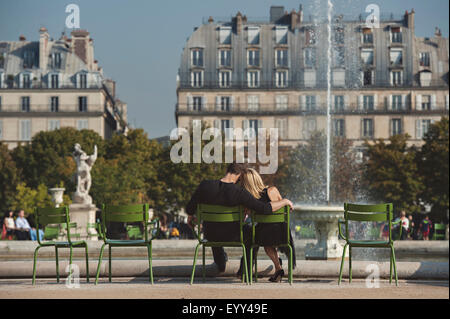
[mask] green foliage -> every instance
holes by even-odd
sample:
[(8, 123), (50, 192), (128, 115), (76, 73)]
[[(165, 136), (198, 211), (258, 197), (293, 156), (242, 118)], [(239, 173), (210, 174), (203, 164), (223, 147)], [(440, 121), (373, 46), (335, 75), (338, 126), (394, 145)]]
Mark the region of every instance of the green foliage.
[(417, 150), (413, 147), (408, 147), (407, 144), (408, 135), (394, 135), (389, 140), (389, 144), (380, 139), (373, 144), (366, 141), (365, 143), (368, 153), (368, 160), (366, 164), (366, 175), (364, 179), (371, 198), (368, 199), (378, 202), (392, 202), (394, 205), (394, 211), (398, 212), (404, 209), (407, 213), (411, 213), (420, 211), (419, 202), (419, 196), (423, 186), (422, 180), (418, 173), (416, 158)]
[(16, 188), (19, 182), (19, 173), (15, 163), (11, 156), (11, 154), (6, 145), (0, 142), (0, 212), (4, 212), (9, 209), (10, 202), (16, 191)]
[(428, 132), (424, 138), (425, 143), (422, 147), (418, 155), (417, 160), (418, 169), (423, 182), (424, 188), (421, 195), (424, 202), (432, 205), (432, 219), (444, 222), (448, 222), (449, 199), (449, 117), (443, 117), (440, 121), (431, 125)]
[(23, 209), (27, 215), (32, 214), (35, 207), (46, 207), (53, 206), (47, 187), (43, 184), (38, 185), (37, 189), (33, 189), (27, 186), (25, 183), (21, 182), (17, 186), (15, 195), (12, 200), (10, 205), (10, 209), (15, 210), (19, 210)]

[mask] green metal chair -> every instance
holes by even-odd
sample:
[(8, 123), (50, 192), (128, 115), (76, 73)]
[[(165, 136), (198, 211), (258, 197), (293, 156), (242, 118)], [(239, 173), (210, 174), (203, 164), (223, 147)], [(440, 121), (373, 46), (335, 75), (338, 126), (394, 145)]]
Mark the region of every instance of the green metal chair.
[[(148, 204), (137, 204), (135, 205), (124, 205), (120, 206), (102, 205), (102, 220), (101, 233), (100, 235), (104, 242), (101, 248), (97, 270), (95, 284), (97, 284), (99, 276), (103, 253), (105, 246), (108, 245), (109, 251), (109, 282), (112, 282), (111, 263), (111, 247), (129, 247), (146, 246), (148, 251), (149, 269), (149, 280), (153, 285), (152, 258), (152, 241), (154, 237), (149, 238), (147, 229), (149, 225), (154, 224), (159, 228), (159, 219), (156, 219), (149, 223), (149, 208)], [(135, 240), (120, 240), (108, 239), (106, 234), (107, 232), (107, 222), (121, 222), (125, 223), (130, 222), (142, 222), (145, 230), (143, 239)]]
[(127, 228), (127, 232), (129, 240), (130, 239), (139, 239), (143, 236), (139, 226), (132, 225), (128, 225)]
[(60, 225), (52, 226), (49, 225), (45, 227), (44, 232), (44, 239), (47, 240), (52, 240), (57, 239), (60, 233)]
[(433, 235), (432, 240), (445, 240), (445, 236), (446, 226), (447, 225), (443, 224), (436, 223), (434, 226), (434, 231)]
[[(242, 282), (249, 283), (248, 277), (246, 252), (243, 237), (244, 214), (242, 206), (227, 206), (215, 205), (199, 204), (197, 207), (197, 232), (193, 231), (198, 239), (198, 243), (195, 249), (195, 252), (192, 271), (190, 284), (192, 285), (193, 283), (199, 247), (202, 246), (202, 269), (203, 281), (205, 281), (205, 247), (241, 247), (243, 251), (245, 274), (243, 271)], [(240, 242), (225, 241), (227, 242), (215, 242), (209, 241), (205, 238), (200, 230), (200, 226), (204, 221), (207, 222), (228, 223), (233, 222), (239, 222), (240, 238)]]
[[(97, 239), (100, 235), (100, 224), (96, 223), (87, 223), (87, 234), (88, 238), (92, 238), (97, 237)], [(91, 229), (96, 231), (96, 233), (93, 233), (88, 230), (92, 230)]]
[[(352, 261), (351, 257), (352, 253), (352, 247), (390, 248), (390, 284), (392, 281), (392, 267), (394, 267), (395, 279), (396, 284), (398, 287), (398, 279), (392, 235), (392, 224), (398, 224), (402, 221), (393, 222), (393, 207), (392, 203), (373, 205), (363, 205), (344, 203), (344, 220), (338, 220), (339, 232), (340, 236), (346, 241), (343, 252), (340, 269), (338, 285), (340, 284), (342, 279), (342, 274), (346, 250), (347, 246), (349, 246), (349, 284), (352, 280)], [(389, 226), (389, 236), (388, 240), (355, 240), (349, 239), (349, 231), (348, 222), (350, 221), (365, 222), (388, 222)], [(345, 224), (345, 235), (342, 233), (341, 224)], [(402, 227), (399, 224), (400, 236)]]
[[(290, 284), (292, 285), (293, 277), (292, 271), (293, 267), (293, 258), (292, 247), (290, 244), (290, 232), (289, 228), (290, 222), (290, 206), (285, 206), (269, 215), (256, 214), (258, 213), (252, 211), (252, 243), (250, 251), (250, 266), (253, 262), (253, 248), (260, 246), (255, 243), (255, 230), (256, 224), (273, 223), (286, 223), (286, 233), (287, 235), (286, 242), (277, 247), (288, 247), (290, 252), (289, 256), (288, 267), (288, 279)], [(255, 256), (255, 282), (257, 282), (257, 256)], [(250, 285), (253, 280), (253, 267), (250, 273)]]
[(76, 222), (70, 222), (68, 231), (66, 233), (63, 232), (66, 230), (67, 230), (67, 227), (64, 222), (61, 226), (60, 228), (61, 234), (59, 235), (66, 236), (68, 232), (70, 231), (70, 234), (71, 238), (75, 238), (79, 239), (81, 238), (81, 234), (76, 232), (71, 231), (73, 230), (77, 231), (78, 226)]
[(71, 269), (73, 252), (73, 248), (85, 248), (86, 266), (86, 278), (88, 283), (89, 281), (88, 247), (86, 241), (72, 241), (70, 232), (68, 226), (70, 223), (69, 210), (68, 206), (64, 206), (57, 208), (50, 207), (44, 208), (35, 208), (36, 228), (44, 227), (51, 223), (53, 228), (55, 228), (54, 224), (64, 224), (67, 231), (67, 241), (45, 241), (41, 242), (39, 236), (37, 236), (38, 246), (35, 250), (34, 254), (33, 275), (32, 284), (35, 284), (37, 258), (38, 250), (42, 247), (48, 247), (55, 246), (56, 269), (57, 281), (59, 284), (59, 269), (58, 248), (70, 248), (69, 267), (69, 277), (71, 274)]

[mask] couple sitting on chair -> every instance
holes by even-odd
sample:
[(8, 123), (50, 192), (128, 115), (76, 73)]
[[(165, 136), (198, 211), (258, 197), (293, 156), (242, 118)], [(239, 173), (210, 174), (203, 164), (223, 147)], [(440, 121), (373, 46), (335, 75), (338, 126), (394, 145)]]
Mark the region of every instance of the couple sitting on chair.
[[(233, 163), (228, 166), (226, 174), (221, 180), (205, 180), (200, 183), (188, 204), (186, 210), (189, 216), (188, 223), (192, 223), (198, 204), (204, 204), (230, 206), (243, 205), (248, 210), (254, 211), (258, 214), (270, 214), (288, 205), (293, 209), (293, 205), (290, 200), (282, 198), (276, 187), (268, 187), (264, 184), (260, 175), (253, 168), (246, 168), (244, 164)], [(267, 254), (273, 262), (275, 267), (275, 275), (269, 279), (273, 281), (280, 281), (284, 273), (281, 264), (281, 260), (278, 256), (276, 246), (286, 241), (286, 226), (281, 223), (273, 224), (257, 224), (255, 231), (255, 241), (258, 245), (263, 246)], [(211, 241), (239, 241), (239, 223), (224, 223), (204, 222), (203, 227), (204, 237)], [(212, 247), (214, 261), (221, 272), (225, 271), (227, 256), (223, 247)], [(245, 223), (243, 234), (248, 257), (251, 244), (251, 226)], [(243, 259), (237, 275), (242, 274), (243, 264)], [(293, 263), (295, 268), (295, 254), (294, 252)], [(290, 235), (290, 245), (294, 244)]]

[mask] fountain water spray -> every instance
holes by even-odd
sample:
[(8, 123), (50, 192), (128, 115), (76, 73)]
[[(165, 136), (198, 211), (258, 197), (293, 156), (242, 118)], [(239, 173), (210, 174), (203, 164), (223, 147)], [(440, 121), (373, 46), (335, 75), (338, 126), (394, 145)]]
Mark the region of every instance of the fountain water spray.
[(332, 32), (331, 28), (332, 14), (333, 6), (332, 1), (328, 0), (327, 5), (328, 10), (327, 13), (328, 22), (327, 27), (328, 44), (327, 53), (327, 107), (326, 113), (327, 117), (327, 131), (326, 138), (327, 136), (326, 147), (326, 201), (329, 206), (330, 203), (330, 164), (331, 134), (331, 118), (330, 114), (331, 104), (331, 74), (332, 52), (332, 40), (331, 36)]

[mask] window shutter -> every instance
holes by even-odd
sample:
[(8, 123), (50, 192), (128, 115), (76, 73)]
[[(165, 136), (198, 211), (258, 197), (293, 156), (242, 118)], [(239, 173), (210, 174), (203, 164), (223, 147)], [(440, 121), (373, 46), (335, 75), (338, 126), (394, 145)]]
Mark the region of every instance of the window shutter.
[(230, 128), (233, 128), (233, 130), (235, 126), (234, 125), (234, 121), (232, 118), (230, 121)]
[(219, 119), (215, 119), (214, 122), (214, 128), (219, 129), (221, 129), (220, 121)]
[(216, 111), (220, 111), (221, 107), (220, 102), (221, 104), (221, 98), (220, 96), (216, 96), (216, 100), (215, 109)]
[(321, 109), (322, 105), (321, 107), (320, 100), (320, 95), (317, 95), (316, 98), (316, 109)]
[(401, 110), (406, 110), (407, 104), (407, 96), (408, 95), (404, 94), (402, 96), (401, 106)]
[(364, 119), (361, 119), (360, 124), (360, 131), (361, 129), (360, 134), (360, 135), (363, 139), (364, 135)]
[(416, 120), (416, 137), (417, 139), (421, 139), (422, 137), (422, 131), (421, 120), (419, 119), (420, 120)]
[(422, 96), (421, 94), (417, 94), (416, 97), (416, 106), (415, 104), (416, 110), (421, 110), (422, 108)]
[(344, 95), (344, 109), (345, 111), (348, 107), (349, 109), (349, 97), (348, 95)]
[(391, 70), (390, 75), (390, 85), (393, 85), (394, 84), (393, 77), (393, 73)]
[(232, 96), (230, 98), (230, 110), (232, 111), (234, 110), (235, 98), (236, 97)]
[(434, 94), (432, 95), (431, 96), (431, 108), (432, 110), (436, 109), (436, 95)]
[(304, 111), (305, 109), (306, 111), (306, 96), (304, 95), (300, 95), (299, 99), (300, 103), (300, 109)]
[(374, 94), (374, 110), (377, 110), (378, 106), (378, 95), (376, 94)]
[(187, 95), (187, 102), (188, 110), (191, 111), (193, 110), (193, 97), (191, 95)]
[(445, 106), (446, 110), (449, 110), (449, 95), (446, 95)]
[(208, 106), (207, 108), (207, 98), (206, 96), (202, 96), (201, 99), (202, 103), (201, 108), (203, 110), (207, 110)]
[(357, 105), (358, 110), (362, 110), (363, 108), (363, 95), (359, 95), (358, 98), (358, 107)]

